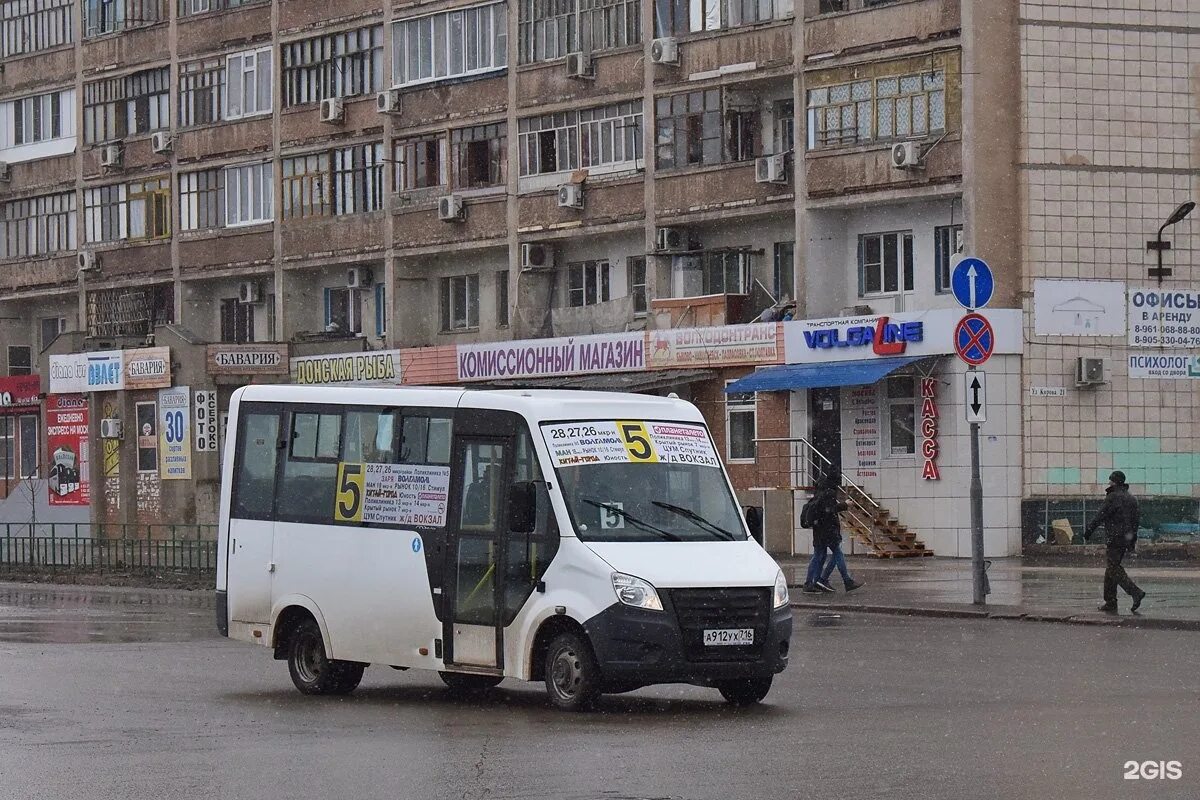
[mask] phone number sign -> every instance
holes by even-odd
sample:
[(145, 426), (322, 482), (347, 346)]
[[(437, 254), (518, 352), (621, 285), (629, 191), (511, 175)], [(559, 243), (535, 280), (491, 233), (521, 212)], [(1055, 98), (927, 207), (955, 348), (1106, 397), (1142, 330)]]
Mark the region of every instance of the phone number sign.
[(1131, 290), (1129, 297), (1129, 345), (1141, 347), (1164, 347), (1169, 346), (1190, 349), (1200, 348), (1200, 293), (1192, 291), (1139, 290)]

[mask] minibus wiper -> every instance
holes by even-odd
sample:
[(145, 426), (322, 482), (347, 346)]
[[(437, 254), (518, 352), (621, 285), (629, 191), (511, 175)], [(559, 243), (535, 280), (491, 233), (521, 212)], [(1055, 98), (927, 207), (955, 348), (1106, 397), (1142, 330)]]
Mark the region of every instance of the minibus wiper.
[(651, 501), (653, 505), (668, 510), (694, 522), (699, 526), (706, 528), (721, 537), (732, 541), (736, 538), (734, 534), (727, 530), (709, 521), (693, 511), (689, 509), (661, 501)]
[(630, 514), (623, 509), (608, 503), (601, 503), (588, 498), (580, 498), (584, 502), (606, 511), (609, 511), (617, 514), (627, 521), (641, 528), (658, 534), (671, 541), (682, 541), (682, 538), (670, 532), (657, 527), (637, 517)]

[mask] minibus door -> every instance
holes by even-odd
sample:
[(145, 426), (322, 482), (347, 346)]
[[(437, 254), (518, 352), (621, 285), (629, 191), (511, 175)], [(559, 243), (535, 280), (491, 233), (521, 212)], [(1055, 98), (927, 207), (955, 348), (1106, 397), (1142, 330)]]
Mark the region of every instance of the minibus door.
[(444, 584), (448, 593), (448, 613), (444, 614), (445, 660), (447, 664), (502, 669), (502, 633), (500, 608), (502, 533), (505, 523), (505, 505), (510, 476), (510, 439), (497, 437), (455, 436), (454, 469), (449, 550)]

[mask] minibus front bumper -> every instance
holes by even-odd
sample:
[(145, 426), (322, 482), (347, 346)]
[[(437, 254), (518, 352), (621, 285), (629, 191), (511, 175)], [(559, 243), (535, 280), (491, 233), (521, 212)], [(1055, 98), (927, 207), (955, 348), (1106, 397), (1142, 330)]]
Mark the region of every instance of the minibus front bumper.
[[(772, 609), (769, 589), (689, 590), (660, 590), (664, 611), (652, 611), (616, 603), (584, 623), (606, 684), (622, 689), (659, 683), (688, 683), (706, 686), (723, 680), (770, 676), (783, 671), (788, 663), (793, 620), (790, 606)], [(746, 646), (704, 645), (705, 630), (754, 630), (754, 644)]]

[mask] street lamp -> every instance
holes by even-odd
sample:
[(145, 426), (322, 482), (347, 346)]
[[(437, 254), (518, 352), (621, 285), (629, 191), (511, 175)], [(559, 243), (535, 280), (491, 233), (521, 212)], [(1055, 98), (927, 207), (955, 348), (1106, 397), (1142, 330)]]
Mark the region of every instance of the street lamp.
[(1163, 233), (1166, 228), (1176, 224), (1186, 218), (1196, 207), (1196, 202), (1186, 201), (1173, 212), (1159, 229), (1156, 240), (1147, 242), (1147, 249), (1157, 253), (1157, 268), (1149, 269), (1149, 276), (1158, 279), (1158, 283), (1161, 287), (1164, 278), (1172, 275), (1173, 270), (1163, 266), (1163, 253), (1172, 247), (1171, 242), (1163, 240)]

